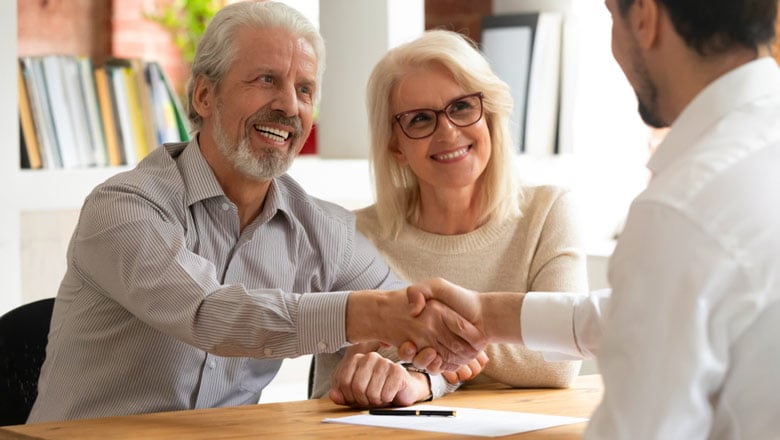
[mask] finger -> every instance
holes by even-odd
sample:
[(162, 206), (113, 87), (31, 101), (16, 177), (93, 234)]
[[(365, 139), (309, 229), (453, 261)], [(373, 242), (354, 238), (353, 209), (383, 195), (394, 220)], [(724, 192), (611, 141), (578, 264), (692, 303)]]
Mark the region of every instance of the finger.
[(371, 361), (370, 357), (373, 355), (379, 356), (375, 353), (370, 353), (364, 357), (355, 372), (352, 379), (350, 390), (352, 394), (354, 404), (360, 407), (368, 407), (371, 403), (367, 393), (374, 375), (374, 368), (376, 367), (376, 363)]
[(456, 372), (445, 371), (441, 373), (442, 376), (448, 383), (453, 385), (458, 383), (460, 381)]
[(408, 384), (408, 377), (410, 374), (405, 368), (397, 364), (392, 364), (391, 371), (387, 376), (384, 382), (381, 392), (380, 401), (384, 404), (392, 403), (396, 398), (398, 394), (407, 388)]
[(430, 363), (426, 369), (429, 373), (434, 374), (438, 374), (442, 372), (444, 368), (443, 367), (443, 361), (442, 357), (437, 355), (435, 359)]
[(412, 362), (416, 368), (424, 369), (428, 371), (433, 371), (432, 367), (432, 363), (439, 357), (439, 366), (441, 360), (437, 353), (432, 347), (426, 347), (421, 350), (412, 358)]
[(457, 377), (459, 382), (464, 382), (471, 379), (472, 377), (472, 370), (469, 365), (470, 364), (466, 364), (459, 368), (455, 373)]
[(483, 367), (488, 363), (489, 359), (489, 358), (486, 352), (482, 351), (481, 351), (477, 357), (476, 360), (479, 364), (481, 368), (485, 368)]
[(354, 373), (357, 366), (357, 360), (361, 355), (355, 355), (348, 358), (344, 358), (346, 362), (343, 361), (338, 364), (332, 375), (332, 387), (338, 390), (345, 405), (352, 405), (354, 399), (351, 388)]
[[(446, 363), (465, 364), (470, 360), (476, 358), (479, 353), (487, 343), (487, 339), (483, 332), (471, 323), (450, 309), (446, 312), (442, 310), (442, 318), (449, 334), (441, 335), (440, 339), (447, 349), (449, 349), (449, 353), (441, 353)], [(432, 305), (433, 301), (428, 303)]]
[(407, 341), (403, 343), (398, 347), (397, 352), (399, 359), (405, 362), (411, 361), (417, 354), (417, 348), (415, 344), (411, 341)]

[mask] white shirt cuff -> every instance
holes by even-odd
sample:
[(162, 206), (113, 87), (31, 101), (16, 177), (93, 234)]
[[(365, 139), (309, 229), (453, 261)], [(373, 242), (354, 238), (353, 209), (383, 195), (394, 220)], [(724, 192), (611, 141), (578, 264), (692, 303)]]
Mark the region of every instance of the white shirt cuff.
[(528, 348), (541, 353), (546, 361), (552, 361), (575, 360), (584, 358), (578, 347), (573, 327), (575, 304), (588, 295), (568, 293), (530, 292), (525, 295), (521, 313), (521, 329), (524, 345)]

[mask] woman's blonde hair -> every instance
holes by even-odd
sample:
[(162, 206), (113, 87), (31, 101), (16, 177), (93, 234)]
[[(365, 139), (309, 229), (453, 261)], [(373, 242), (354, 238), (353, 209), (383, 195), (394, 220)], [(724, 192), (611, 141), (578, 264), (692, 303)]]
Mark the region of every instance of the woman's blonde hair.
[(513, 104), (508, 85), (493, 72), (488, 62), (478, 50), (473, 42), (459, 33), (445, 30), (429, 30), (418, 38), (388, 51), (374, 68), (367, 84), (367, 107), (370, 130), (370, 158), (376, 193), (376, 204), (382, 236), (397, 236), (405, 221), (416, 222), (420, 211), (420, 192), (418, 180), (409, 167), (401, 166), (395, 158), (391, 149), (395, 134), (393, 129), (394, 119), (391, 108), (391, 97), (401, 78), (410, 71), (425, 66), (442, 66), (468, 92), (483, 92), (484, 117), (487, 123), (492, 146), (491, 155), (482, 177), (483, 181), (480, 197), (481, 222), (493, 217), (502, 218), (518, 212), (518, 196), (513, 175), (513, 147), (509, 130), (509, 119)]

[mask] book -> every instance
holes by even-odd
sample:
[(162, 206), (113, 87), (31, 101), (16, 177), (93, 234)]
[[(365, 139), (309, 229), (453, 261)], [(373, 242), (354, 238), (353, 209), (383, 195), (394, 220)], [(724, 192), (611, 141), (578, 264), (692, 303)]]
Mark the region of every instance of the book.
[(68, 106), (68, 99), (66, 95), (60, 57), (54, 56), (43, 56), (41, 60), (42, 70), (47, 92), (45, 96), (48, 100), (51, 112), (51, 117), (63, 168), (77, 168), (82, 165), (78, 150), (75, 129)]
[(42, 167), (47, 169), (52, 168), (61, 168), (62, 164), (49, 105), (46, 86), (43, 76), (41, 59), (37, 57), (24, 57), (20, 59), (28, 95), (30, 100), (31, 112), (34, 119), (37, 138), (41, 155)]
[(157, 71), (164, 85), (172, 104), (176, 123), (179, 134), (179, 138), (181, 141), (185, 141), (189, 140), (189, 129), (190, 129), (187, 115), (184, 111), (177, 94), (161, 67), (155, 62), (157, 65)]
[(124, 164), (129, 165), (135, 165), (138, 161), (130, 116), (129, 103), (125, 70), (130, 68), (119, 60), (114, 60), (111, 62), (117, 64), (106, 64), (106, 71), (111, 89), (112, 103), (121, 149)]
[(161, 145), (166, 142), (179, 142), (184, 140), (181, 136), (177, 119), (174, 101), (168, 93), (168, 89), (163, 81), (163, 74), (158, 63), (151, 62), (146, 65), (145, 72), (150, 89), (153, 103), (157, 143)]
[(18, 76), (21, 135), (25, 142), (25, 157), (30, 166), (40, 168), (74, 168), (78, 167), (135, 165), (152, 149), (165, 142), (177, 142), (188, 139), (187, 126), (179, 100), (158, 64), (137, 59), (111, 59), (104, 66), (94, 67), (88, 57), (64, 55), (19, 58)]
[(120, 166), (123, 162), (119, 141), (119, 134), (116, 125), (116, 118), (114, 114), (109, 80), (106, 71), (105, 67), (99, 67), (94, 69), (94, 77), (97, 96), (100, 107), (101, 122), (103, 123), (106, 146), (107, 158), (109, 166)]
[(110, 166), (109, 162), (103, 124), (101, 119), (100, 106), (97, 96), (93, 66), (90, 58), (86, 57), (78, 57), (77, 61), (85, 108), (86, 117), (88, 124), (89, 136), (93, 145), (94, 161), (97, 166)]
[(136, 77), (136, 73), (131, 63), (131, 65), (122, 69), (124, 76), (125, 87), (129, 120), (132, 139), (134, 147), (136, 160), (139, 161), (145, 157), (149, 150), (147, 143), (146, 129), (143, 118), (142, 113), (140, 93), (137, 86)]
[(135, 82), (135, 87), (138, 94), (140, 116), (146, 148), (147, 154), (159, 145), (157, 138), (156, 131), (151, 86), (147, 78), (146, 69), (146, 63), (139, 59), (132, 59), (131, 64), (133, 71), (133, 78)]
[(26, 154), (22, 157), (27, 159), (27, 164), (23, 168), (37, 169), (42, 168), (41, 156), (36, 133), (34, 120), (32, 114), (29, 97), (25, 83), (21, 60), (17, 63), (18, 81), (19, 117), (20, 121), (20, 139), (24, 146), (22, 151)]
[(95, 151), (98, 146), (93, 145), (87, 114), (85, 110), (87, 106), (85, 101), (78, 61), (75, 56), (58, 56), (63, 83), (63, 90), (66, 100), (67, 112), (69, 117), (75, 143), (75, 150), (78, 157), (79, 165), (83, 167), (91, 167), (96, 165), (95, 155)]

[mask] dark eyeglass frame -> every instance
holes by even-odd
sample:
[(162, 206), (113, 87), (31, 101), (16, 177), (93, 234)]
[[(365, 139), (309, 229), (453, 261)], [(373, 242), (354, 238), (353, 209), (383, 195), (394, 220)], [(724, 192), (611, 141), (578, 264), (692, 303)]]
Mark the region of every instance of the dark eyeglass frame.
[[(394, 115), (394, 119), (405, 136), (415, 140), (427, 138), (433, 135), (438, 127), (439, 114), (444, 114), (447, 119), (454, 125), (458, 127), (467, 127), (476, 123), (483, 118), (484, 110), (483, 100), (484, 96), (483, 92), (477, 92), (454, 98), (442, 108), (437, 110), (428, 108), (421, 108), (405, 111)], [(422, 136), (415, 137), (406, 132), (406, 131), (401, 123), (401, 119), (408, 114), (421, 112), (426, 111), (433, 112), (435, 116), (433, 126), (433, 128), (429, 134)], [(473, 122), (462, 125), (452, 120), (447, 112), (448, 108), (459, 101), (478, 96), (480, 109), (478, 117)]]

